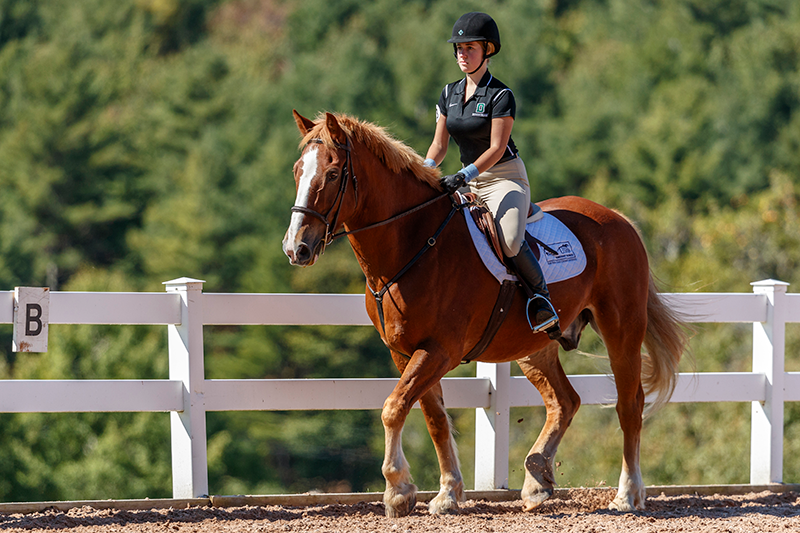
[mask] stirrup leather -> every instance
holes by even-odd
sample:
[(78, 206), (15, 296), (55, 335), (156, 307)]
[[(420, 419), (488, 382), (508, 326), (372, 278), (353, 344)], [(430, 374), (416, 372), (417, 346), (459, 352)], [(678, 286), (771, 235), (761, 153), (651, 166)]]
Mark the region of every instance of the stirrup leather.
[[(534, 333), (551, 328), (557, 324), (559, 320), (557, 314), (550, 301), (542, 295), (536, 294), (527, 300), (526, 307), (526, 317), (531, 329)], [(542, 323), (534, 325), (531, 321), (530, 312), (530, 308), (534, 299), (540, 299), (544, 302), (551, 312), (553, 316), (549, 319)]]

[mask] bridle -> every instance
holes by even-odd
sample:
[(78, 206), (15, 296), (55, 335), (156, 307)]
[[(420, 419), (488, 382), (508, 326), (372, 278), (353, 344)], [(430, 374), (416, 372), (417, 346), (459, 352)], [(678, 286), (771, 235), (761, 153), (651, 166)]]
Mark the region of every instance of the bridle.
[[(342, 168), (342, 174), (340, 178), (340, 186), (335, 199), (328, 212), (324, 215), (319, 212), (307, 207), (295, 205), (291, 207), (291, 212), (296, 212), (310, 215), (322, 221), (326, 225), (325, 235), (322, 241), (322, 248), (320, 251), (320, 256), (324, 251), (326, 246), (330, 244), (334, 239), (344, 234), (333, 234), (338, 225), (341, 210), (349, 182), (352, 178), (356, 204), (358, 200), (358, 193), (357, 178), (352, 170), (351, 144), (348, 137), (346, 145), (334, 142), (334, 146), (338, 149), (344, 150), (346, 154), (345, 158), (345, 162)], [(324, 144), (323, 139), (315, 138), (308, 141), (307, 145), (311, 143)]]

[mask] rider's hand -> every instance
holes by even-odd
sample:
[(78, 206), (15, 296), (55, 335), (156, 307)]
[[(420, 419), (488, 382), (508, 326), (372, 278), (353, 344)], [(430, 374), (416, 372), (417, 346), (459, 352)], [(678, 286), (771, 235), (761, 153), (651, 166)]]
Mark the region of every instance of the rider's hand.
[(452, 175), (446, 175), (441, 177), (440, 183), (447, 193), (451, 194), (466, 184), (466, 179), (464, 174), (460, 172)]

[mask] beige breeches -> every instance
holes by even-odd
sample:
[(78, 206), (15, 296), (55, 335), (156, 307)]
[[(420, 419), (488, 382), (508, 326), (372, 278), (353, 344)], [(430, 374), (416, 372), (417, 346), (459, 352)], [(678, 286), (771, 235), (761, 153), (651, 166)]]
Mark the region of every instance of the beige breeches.
[(496, 165), (467, 184), (471, 191), (480, 197), (494, 216), (504, 254), (510, 257), (517, 256), (524, 238), (526, 223), (530, 202), (530, 189), (525, 166), (522, 159), (518, 157), (504, 163)]

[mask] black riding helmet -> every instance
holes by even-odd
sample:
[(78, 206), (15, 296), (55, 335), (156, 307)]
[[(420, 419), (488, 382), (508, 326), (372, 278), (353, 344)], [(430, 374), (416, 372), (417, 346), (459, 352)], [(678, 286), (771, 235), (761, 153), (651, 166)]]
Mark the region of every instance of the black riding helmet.
[(499, 31), (496, 23), (489, 15), (479, 12), (471, 12), (463, 15), (457, 20), (453, 27), (452, 36), (447, 42), (453, 43), (455, 55), (457, 43), (477, 41), (487, 41), (493, 43), (495, 49), (492, 53), (486, 54), (484, 60), (498, 53), (501, 47)]

